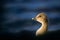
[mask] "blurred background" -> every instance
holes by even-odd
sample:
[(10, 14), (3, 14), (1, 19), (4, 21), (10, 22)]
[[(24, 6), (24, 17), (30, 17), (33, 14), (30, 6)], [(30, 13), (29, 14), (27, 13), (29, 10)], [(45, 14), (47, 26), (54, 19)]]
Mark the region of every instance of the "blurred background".
[[(33, 40), (33, 39), (35, 36), (35, 31), (42, 25), (37, 22), (32, 20), (32, 18), (36, 16), (37, 14), (41, 12), (45, 12), (45, 15), (46, 13), (49, 19), (49, 22), (48, 33), (51, 32), (52, 34), (52, 30), (53, 31), (57, 33), (56, 31), (60, 32), (59, 29), (60, 31), (60, 0), (1, 0), (0, 4), (1, 2), (0, 10), (1, 8), (0, 21), (0, 39), (12, 39), (16, 40), (14, 39), (19, 40), (20, 39), (21, 40), (26, 39), (27, 40), (31, 39), (29, 40)], [(50, 37), (48, 34), (49, 38), (50, 38)], [(57, 35), (56, 33), (55, 35)], [(54, 39), (54, 36), (53, 37)], [(58, 39), (58, 36), (57, 37)], [(51, 39), (52, 39), (52, 38), (51, 37)]]

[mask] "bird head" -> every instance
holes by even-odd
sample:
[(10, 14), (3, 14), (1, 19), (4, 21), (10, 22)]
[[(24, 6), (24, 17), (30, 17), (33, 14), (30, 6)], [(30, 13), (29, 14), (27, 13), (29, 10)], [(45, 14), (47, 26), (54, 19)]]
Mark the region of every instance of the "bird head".
[(47, 21), (47, 17), (45, 13), (41, 12), (43, 13), (38, 13), (40, 14), (36, 15), (37, 16), (31, 19), (37, 21), (41, 23)]

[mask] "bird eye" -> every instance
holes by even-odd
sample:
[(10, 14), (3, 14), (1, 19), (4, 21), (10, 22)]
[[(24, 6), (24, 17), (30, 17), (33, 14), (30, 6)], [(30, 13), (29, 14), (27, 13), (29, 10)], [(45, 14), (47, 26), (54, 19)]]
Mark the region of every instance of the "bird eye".
[(40, 15), (39, 17), (41, 17)]

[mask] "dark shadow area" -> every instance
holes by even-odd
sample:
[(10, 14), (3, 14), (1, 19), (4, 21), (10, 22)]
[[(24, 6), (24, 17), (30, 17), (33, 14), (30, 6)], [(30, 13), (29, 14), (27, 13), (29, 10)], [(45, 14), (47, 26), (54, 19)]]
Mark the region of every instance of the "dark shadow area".
[(60, 30), (49, 32), (48, 32), (44, 35), (37, 37), (35, 36), (35, 32), (31, 31), (27, 31), (25, 30), (21, 32), (16, 34), (8, 33), (4, 33), (0, 34), (0, 40), (6, 39), (7, 40), (11, 39), (12, 40), (60, 40)]

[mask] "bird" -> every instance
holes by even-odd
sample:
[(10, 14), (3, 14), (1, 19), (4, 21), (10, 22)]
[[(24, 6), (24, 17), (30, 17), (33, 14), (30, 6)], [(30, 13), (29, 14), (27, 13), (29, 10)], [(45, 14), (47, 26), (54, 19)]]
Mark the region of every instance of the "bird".
[(34, 20), (42, 24), (40, 28), (36, 30), (36, 31), (35, 35), (38, 36), (46, 34), (48, 30), (48, 19), (47, 15), (43, 12), (42, 12), (38, 14), (33, 18), (31, 19)]
[(40, 27), (35, 31), (35, 35), (34, 40), (51, 40), (49, 39), (54, 40), (58, 40), (56, 39), (60, 40), (60, 30), (52, 31), (48, 31), (49, 21), (48, 17), (44, 12), (40, 12), (42, 13), (38, 13), (34, 18), (31, 19), (34, 20), (42, 24), (41, 27)]

